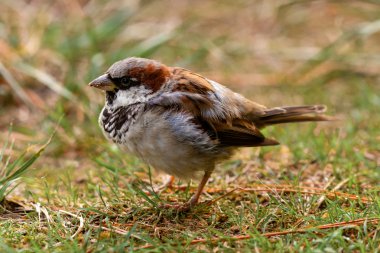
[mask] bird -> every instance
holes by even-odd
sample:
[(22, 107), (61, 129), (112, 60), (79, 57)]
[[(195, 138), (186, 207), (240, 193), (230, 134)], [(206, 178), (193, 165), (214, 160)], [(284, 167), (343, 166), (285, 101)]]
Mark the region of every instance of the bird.
[(153, 168), (157, 170), (185, 180), (200, 179), (197, 189), (193, 195), (187, 202), (180, 204), (169, 204), (163, 205), (177, 208), (181, 211), (186, 211), (197, 205), (205, 186), (217, 164), (230, 158), (239, 147), (256, 147), (280, 145), (275, 139), (265, 137), (260, 129), (270, 125), (285, 123), (312, 121), (329, 121), (333, 118), (325, 114), (326, 105), (281, 106), (270, 108), (250, 100), (222, 85), (190, 70), (179, 67), (170, 67), (156, 60), (134, 57), (129, 57), (112, 64), (106, 72), (90, 82), (89, 86), (105, 91), (105, 104), (99, 116), (99, 123), (103, 133), (107, 139), (115, 143), (122, 151), (136, 156)]

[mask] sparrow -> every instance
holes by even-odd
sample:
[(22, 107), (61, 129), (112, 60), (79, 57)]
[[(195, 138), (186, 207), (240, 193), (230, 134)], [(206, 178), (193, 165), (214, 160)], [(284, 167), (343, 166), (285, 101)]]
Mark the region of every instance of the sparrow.
[(117, 144), (124, 151), (136, 156), (155, 169), (183, 179), (192, 179), (201, 178), (198, 188), (189, 201), (181, 205), (172, 205), (181, 210), (187, 210), (196, 205), (208, 180), (218, 163), (231, 157), (236, 149), (242, 147), (254, 147), (278, 145), (276, 140), (264, 136), (259, 130), (270, 125), (285, 123), (311, 121), (329, 121), (332, 117), (322, 114), (327, 110), (325, 105), (316, 105), (285, 106), (270, 108), (252, 101), (216, 82), (184, 68), (176, 67), (169, 67), (155, 60), (131, 57), (116, 62), (102, 75), (90, 82), (89, 86), (105, 91), (105, 104), (99, 116), (99, 124), (106, 138)]

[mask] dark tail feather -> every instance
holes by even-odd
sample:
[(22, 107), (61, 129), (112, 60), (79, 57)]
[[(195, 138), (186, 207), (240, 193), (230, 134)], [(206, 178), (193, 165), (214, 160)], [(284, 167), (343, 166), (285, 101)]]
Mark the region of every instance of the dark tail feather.
[(256, 125), (260, 128), (269, 125), (285, 123), (297, 122), (314, 121), (329, 121), (334, 120), (334, 118), (323, 114), (326, 111), (327, 107), (323, 105), (313, 105), (309, 106), (297, 106), (279, 107), (267, 109), (264, 114), (259, 116), (257, 120)]

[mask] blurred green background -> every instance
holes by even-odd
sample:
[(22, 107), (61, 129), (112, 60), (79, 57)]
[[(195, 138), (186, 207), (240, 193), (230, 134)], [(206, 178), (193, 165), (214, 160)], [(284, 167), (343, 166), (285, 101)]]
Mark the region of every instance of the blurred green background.
[[(45, 1), (41, 0), (19, 1), (3, 0), (0, 5), (1, 16), (0, 21), (0, 128), (5, 135), (9, 125), (13, 121), (13, 131), (19, 143), (38, 141), (46, 137), (54, 124), (64, 115), (57, 137), (61, 143), (54, 148), (59, 156), (72, 154), (89, 145), (100, 135), (96, 120), (103, 101), (102, 94), (85, 86), (89, 81), (103, 72), (114, 62), (129, 56), (137, 56), (157, 59), (170, 66), (182, 66), (198, 72), (244, 94), (255, 101), (269, 105), (327, 103), (331, 113), (344, 115), (350, 121), (353, 117), (362, 124), (370, 118), (377, 123), (376, 115), (369, 116), (372, 108), (379, 105), (378, 86), (380, 64), (379, 53), (380, 8), (377, 1), (239, 1), (107, 1)], [(363, 108), (354, 99), (363, 100)]]
[[(264, 133), (281, 141), (282, 147), (242, 150), (233, 160), (222, 165), (224, 169), (217, 171), (211, 184), (219, 186), (234, 185), (232, 181), (224, 180), (235, 173), (244, 172), (244, 177), (234, 182), (240, 186), (255, 183), (279, 184), (286, 183), (324, 188), (326, 182), (337, 184), (343, 180), (350, 180), (341, 190), (355, 194), (374, 194), (378, 200), (378, 184), (380, 177), (380, 0), (354, 0), (340, 1), (266, 0), (204, 1), (200, 0), (162, 1), (132, 0), (128, 1), (82, 0), (53, 1), (47, 0), (0, 0), (0, 146), (8, 140), (14, 145), (5, 147), (4, 155), (14, 161), (26, 148), (30, 152), (47, 140), (56, 129), (56, 134), (43, 154), (32, 167), (30, 178), (13, 193), (21, 198), (50, 205), (77, 207), (95, 206), (105, 201), (112, 206), (121, 200), (109, 189), (99, 189), (108, 183), (98, 175), (106, 176), (103, 169), (124, 171), (123, 201), (138, 205), (142, 199), (126, 186), (137, 177), (147, 181), (147, 168), (135, 159), (120, 152), (103, 138), (97, 119), (104, 102), (103, 94), (88, 87), (87, 83), (107, 70), (113, 62), (131, 56), (153, 58), (171, 66), (185, 67), (223, 84), (257, 102), (270, 106), (305, 104), (326, 104), (329, 108), (328, 113), (342, 119), (333, 123), (292, 125), (268, 128)], [(348, 215), (336, 212), (333, 221), (345, 219)], [(286, 222), (272, 226), (274, 230), (287, 228)], [(364, 213), (355, 209), (351, 217)], [(316, 220), (324, 218), (322, 210)], [(379, 215), (379, 211), (371, 211), (373, 215)]]
[[(313, 124), (270, 128), (267, 133), (278, 139), (301, 159), (306, 148), (311, 146), (310, 160), (313, 156), (326, 157), (331, 152), (353, 164), (350, 154), (370, 157), (379, 166), (380, 87), (379, 83), (380, 65), (380, 7), (377, 1), (304, 1), (217, 1), (45, 1), (41, 0), (21, 1), (3, 0), (0, 5), (0, 118), (1, 140), (7, 140), (9, 126), (12, 125), (11, 139), (15, 142), (13, 149), (16, 154), (32, 144), (43, 144), (56, 128), (57, 133), (37, 167), (41, 175), (67, 171), (67, 164), (76, 169), (94, 168), (93, 158), (115, 148), (103, 138), (96, 119), (104, 102), (103, 94), (88, 87), (87, 83), (102, 73), (114, 62), (129, 56), (147, 57), (159, 60), (168, 65), (188, 68), (223, 84), (255, 101), (270, 106), (319, 103), (328, 105), (330, 114), (338, 116), (342, 120), (331, 124), (321, 124), (315, 131)], [(314, 134), (323, 132), (328, 137), (314, 138)]]

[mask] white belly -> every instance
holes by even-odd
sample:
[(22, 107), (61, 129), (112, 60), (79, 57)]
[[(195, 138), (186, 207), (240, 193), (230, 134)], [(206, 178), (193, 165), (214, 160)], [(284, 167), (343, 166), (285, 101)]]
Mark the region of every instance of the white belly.
[(137, 156), (156, 169), (177, 177), (188, 179), (195, 178), (204, 171), (209, 170), (213, 170), (217, 161), (231, 156), (231, 150), (223, 149), (218, 149), (206, 133), (198, 129), (195, 125), (190, 122), (190, 117), (179, 113), (173, 113), (169, 114), (156, 111), (148, 111), (139, 115), (136, 119), (134, 123), (129, 125), (129, 129), (125, 133), (119, 134), (113, 132), (109, 133), (105, 132), (106, 137), (118, 144), (121, 149), (127, 152)]

